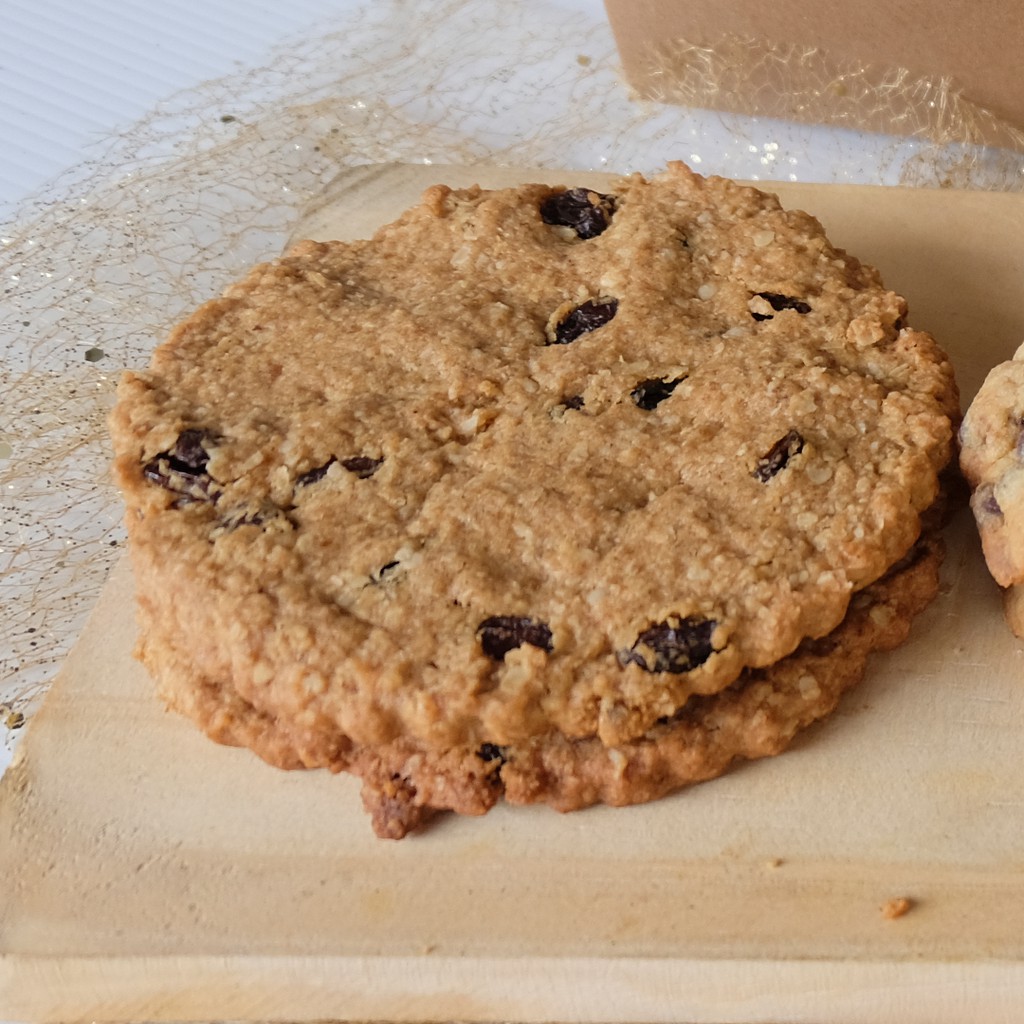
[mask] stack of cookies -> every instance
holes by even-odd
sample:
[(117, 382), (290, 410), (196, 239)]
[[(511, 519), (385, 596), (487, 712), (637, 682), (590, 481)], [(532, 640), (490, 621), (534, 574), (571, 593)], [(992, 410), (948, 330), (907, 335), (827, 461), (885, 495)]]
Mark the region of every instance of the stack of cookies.
[(646, 801), (723, 772), (734, 760), (778, 753), (862, 676), (869, 652), (901, 643), (915, 614), (935, 595), (941, 548), (934, 516), (959, 406), (951, 365), (930, 336), (909, 328), (904, 300), (884, 288), (876, 272), (830, 244), (813, 217), (782, 209), (775, 197), (674, 164), (656, 178), (622, 177), (605, 192), (535, 184), (502, 191), (432, 187), (417, 206), (364, 242), (303, 243), (278, 261), (260, 267), (176, 328), (145, 372), (125, 374), (111, 421), (139, 600), (140, 654), (166, 700), (220, 742), (247, 746), (276, 766), (338, 769), (358, 774), (376, 833), (398, 839), (441, 809), (480, 815), (501, 799), (565, 809)]

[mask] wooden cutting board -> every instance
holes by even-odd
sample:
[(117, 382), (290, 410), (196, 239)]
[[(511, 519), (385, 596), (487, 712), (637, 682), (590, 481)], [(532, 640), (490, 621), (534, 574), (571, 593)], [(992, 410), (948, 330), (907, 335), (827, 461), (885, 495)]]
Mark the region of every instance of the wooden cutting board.
[[(0, 786), (0, 1016), (14, 1020), (386, 1020), (926, 1022), (1024, 1019), (1024, 648), (1006, 631), (966, 513), (949, 530), (943, 591), (902, 649), (873, 659), (869, 679), (784, 757), (742, 766), (726, 777), (649, 806), (559, 815), (544, 808), (498, 808), (484, 819), (443, 818), (426, 833), (395, 843), (373, 838), (351, 778), (271, 770), (245, 751), (217, 747), (157, 704), (145, 673), (132, 660), (131, 576), (120, 566)], [(910, 297), (913, 324), (932, 330), (952, 352), (967, 399), (988, 369), (1024, 340), (1024, 200), (1022, 196), (793, 185), (778, 188), (787, 202), (818, 214), (837, 243), (878, 264), (890, 285)], [(602, 187), (605, 176), (419, 166), (361, 168), (343, 175), (298, 234), (364, 236), (437, 181), (491, 185), (545, 178)], [(879, 908), (898, 896), (913, 901), (908, 914), (888, 920)]]

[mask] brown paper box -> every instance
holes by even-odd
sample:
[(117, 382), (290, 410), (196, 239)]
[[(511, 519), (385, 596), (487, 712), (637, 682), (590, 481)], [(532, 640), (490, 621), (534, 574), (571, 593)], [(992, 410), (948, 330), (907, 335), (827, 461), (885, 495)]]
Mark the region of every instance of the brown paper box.
[[(987, 120), (1024, 128), (1024, 93), (1020, 78), (1020, 53), (1024, 38), (1024, 4), (1011, 0), (866, 0), (854, 4), (811, 0), (717, 0), (711, 4), (681, 0), (605, 0), (628, 82), (644, 97), (664, 97), (678, 41), (720, 52), (728, 60), (736, 60), (748, 44), (746, 68), (728, 68), (729, 80), (705, 90), (693, 105), (795, 120), (825, 120), (873, 130), (913, 133), (924, 124), (942, 123), (943, 118), (969, 122), (968, 132)], [(956, 109), (936, 110), (928, 104), (947, 104)], [(899, 105), (892, 106), (892, 95), (903, 90)], [(741, 93), (727, 88), (739, 80)]]

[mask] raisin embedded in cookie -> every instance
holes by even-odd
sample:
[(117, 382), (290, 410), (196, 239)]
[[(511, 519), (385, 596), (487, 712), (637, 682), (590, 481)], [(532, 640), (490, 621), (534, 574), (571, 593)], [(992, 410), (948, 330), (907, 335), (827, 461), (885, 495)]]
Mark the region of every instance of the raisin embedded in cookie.
[(992, 368), (965, 414), (960, 429), (960, 465), (972, 489), (971, 505), (977, 524), (987, 565), (994, 579), (1004, 590), (1004, 608), (1008, 622), (1016, 636), (1024, 637), (1024, 598), (1019, 591), (1024, 581), (1024, 349), (1022, 345), (1012, 358)]
[[(695, 175), (678, 163), (656, 178), (626, 177), (600, 191), (535, 184), (504, 190), (430, 188), (420, 204), (364, 242), (303, 243), (193, 313), (157, 351), (149, 370), (125, 374), (111, 422), (140, 603), (140, 655), (164, 690), (204, 724), (224, 692), (217, 730), (230, 732), (228, 708), (249, 707), (310, 752), (320, 743), (379, 760), (399, 742), (455, 764), (453, 751), (523, 749), (547, 735), (613, 749), (640, 740), (694, 699), (719, 693), (840, 626), (852, 599), (912, 550), (950, 454), (957, 395), (949, 362), (929, 335), (908, 328), (905, 302), (882, 285), (876, 272), (829, 244), (819, 223), (755, 189)], [(417, 804), (397, 783), (388, 806)], [(193, 705), (181, 695), (198, 687), (205, 697)]]

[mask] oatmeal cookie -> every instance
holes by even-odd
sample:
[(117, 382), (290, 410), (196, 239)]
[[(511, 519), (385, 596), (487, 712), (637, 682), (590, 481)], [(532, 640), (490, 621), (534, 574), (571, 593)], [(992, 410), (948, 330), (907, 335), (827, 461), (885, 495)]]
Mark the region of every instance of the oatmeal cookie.
[(613, 749), (639, 741), (697, 697), (719, 693), (839, 627), (855, 594), (876, 581), (913, 548), (950, 452), (958, 399), (949, 362), (930, 336), (907, 327), (905, 303), (868, 267), (830, 244), (817, 221), (762, 192), (672, 166), (654, 179), (619, 178), (606, 193), (537, 184), (499, 191), (430, 189), (420, 204), (364, 242), (303, 243), (283, 258), (262, 266), (178, 326), (145, 372), (125, 374), (112, 420), (117, 476), (124, 493), (140, 611), (140, 656), (175, 702), (230, 733), (232, 711), (285, 740), (287, 751), (386, 752), (403, 743), (435, 760), (457, 750), (524, 748), (548, 735)]
[(1004, 608), (1008, 622), (1016, 636), (1024, 637), (1024, 459), (1024, 345), (1012, 357), (992, 369), (965, 413), (960, 429), (960, 466), (972, 489), (971, 506), (976, 520), (986, 562), (993, 577), (1003, 590)]

